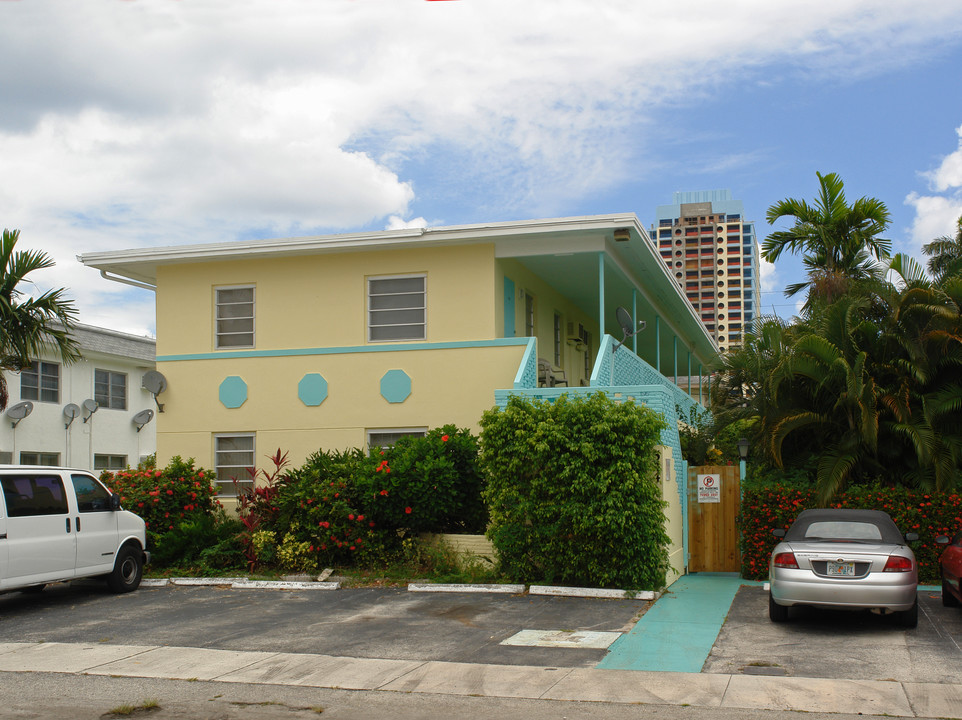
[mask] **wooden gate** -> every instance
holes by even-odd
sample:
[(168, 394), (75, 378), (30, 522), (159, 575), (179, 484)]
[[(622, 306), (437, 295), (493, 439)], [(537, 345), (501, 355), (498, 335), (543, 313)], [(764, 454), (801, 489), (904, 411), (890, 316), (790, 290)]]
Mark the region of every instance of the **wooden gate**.
[(688, 477), (689, 572), (738, 572), (740, 568), (740, 554), (738, 546), (738, 535), (735, 520), (740, 505), (740, 479), (738, 466), (690, 466)]

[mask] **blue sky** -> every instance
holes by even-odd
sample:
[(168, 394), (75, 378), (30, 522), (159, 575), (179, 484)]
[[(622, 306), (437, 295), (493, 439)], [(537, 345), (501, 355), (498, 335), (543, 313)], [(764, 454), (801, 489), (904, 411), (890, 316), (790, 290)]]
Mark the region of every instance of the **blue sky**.
[[(79, 306), (82, 322), (143, 334), (153, 332), (153, 296), (104, 280), (74, 259), (84, 252), (419, 225), (455, 224), (629, 211), (648, 224), (674, 191), (730, 188), (764, 238), (766, 207), (783, 197), (815, 198), (816, 171), (840, 173), (850, 201), (865, 194), (883, 199), (891, 210), (893, 246), (920, 258), (920, 244), (951, 231), (962, 205), (962, 6), (942, 0), (781, 0), (655, 2), (564, 0), (461, 0), (439, 3), (416, 0), (110, 0), (83, 4), (64, 0), (2, 0), (0, 30), (5, 60), (0, 70), (0, 168), (0, 223), (22, 231), (22, 245), (47, 249), (59, 265), (37, 277), (38, 287), (66, 285)], [(781, 290), (801, 278), (801, 262), (788, 257), (764, 271), (763, 310), (790, 317), (797, 307)]]

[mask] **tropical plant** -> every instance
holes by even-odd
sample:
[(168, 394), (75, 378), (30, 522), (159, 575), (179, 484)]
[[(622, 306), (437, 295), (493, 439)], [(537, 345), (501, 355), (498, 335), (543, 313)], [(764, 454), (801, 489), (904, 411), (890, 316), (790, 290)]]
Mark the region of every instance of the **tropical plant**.
[(726, 356), (714, 397), (717, 424), (724, 425), (738, 419), (755, 418), (755, 444), (761, 462), (776, 467), (808, 468), (817, 486), (819, 502), (825, 503), (848, 484), (908, 485), (934, 491), (952, 488), (958, 483), (962, 446), (962, 382), (958, 380), (962, 362), (962, 278), (951, 278), (939, 286), (930, 283), (913, 260), (897, 255), (889, 265), (891, 281), (873, 280), (854, 284), (848, 293), (830, 305), (819, 305), (805, 317), (788, 326), (772, 321), (760, 324), (761, 335), (750, 334), (743, 348)]
[(956, 233), (954, 237), (944, 236), (922, 246), (922, 252), (930, 258), (927, 265), (929, 271), (938, 284), (950, 277), (962, 275), (962, 215), (957, 220)]
[(789, 198), (777, 202), (768, 209), (766, 219), (769, 225), (784, 217), (794, 218), (795, 224), (791, 229), (775, 231), (763, 241), (761, 256), (773, 263), (785, 252), (801, 253), (808, 275), (808, 281), (788, 285), (786, 296), (792, 296), (807, 288), (809, 292), (806, 308), (817, 302), (831, 302), (845, 293), (853, 282), (879, 277), (878, 261), (889, 255), (891, 241), (878, 237), (889, 225), (891, 215), (883, 202), (875, 198), (862, 197), (850, 206), (846, 201), (843, 181), (836, 173), (816, 173), (819, 181), (819, 195), (813, 206), (804, 200)]
[(9, 398), (4, 371), (18, 372), (27, 367), (47, 348), (53, 348), (66, 365), (80, 358), (78, 346), (69, 334), (78, 312), (63, 289), (49, 290), (36, 297), (28, 296), (21, 288), (31, 273), (54, 266), (54, 261), (45, 252), (36, 250), (16, 250), (20, 231), (4, 229), (0, 242), (0, 337), (0, 411), (6, 408)]

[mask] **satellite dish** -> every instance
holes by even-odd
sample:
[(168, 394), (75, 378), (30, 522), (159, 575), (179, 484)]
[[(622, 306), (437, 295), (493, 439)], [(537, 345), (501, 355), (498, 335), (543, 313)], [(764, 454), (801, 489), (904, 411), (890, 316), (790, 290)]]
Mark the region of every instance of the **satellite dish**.
[(9, 408), (6, 413), (12, 420), (11, 426), (14, 428), (26, 417), (31, 414), (33, 407), (33, 402), (25, 401), (17, 404)]
[(65, 429), (69, 429), (70, 426), (75, 418), (81, 414), (81, 410), (79, 406), (73, 403), (69, 403), (63, 409), (63, 414), (66, 420)]
[(616, 319), (624, 334), (623, 338), (617, 345), (613, 346), (612, 352), (616, 352), (619, 347), (623, 345), (626, 339), (644, 330), (646, 326), (646, 322), (642, 320), (637, 322), (636, 326), (630, 312), (622, 306), (618, 306), (615, 311)]
[(167, 381), (164, 375), (158, 371), (150, 370), (145, 373), (142, 379), (142, 387), (146, 389), (150, 392), (155, 395), (159, 394), (165, 391), (167, 387)]
[(137, 432), (140, 432), (143, 426), (144, 426), (150, 422), (154, 415), (154, 411), (150, 409), (145, 409), (133, 416), (132, 421), (137, 427)]
[(99, 405), (96, 401), (91, 399), (83, 400), (82, 406), (83, 410), (88, 414), (84, 417), (83, 422), (86, 423), (90, 418), (98, 409)]
[(626, 308), (619, 306), (616, 310), (616, 318), (619, 325), (622, 329), (626, 337), (634, 333), (634, 324), (631, 315)]
[(167, 381), (164, 375), (158, 371), (150, 370), (143, 375), (142, 382), (142, 387), (150, 392), (153, 396), (159, 412), (163, 412), (164, 406), (157, 400), (157, 396), (167, 389)]

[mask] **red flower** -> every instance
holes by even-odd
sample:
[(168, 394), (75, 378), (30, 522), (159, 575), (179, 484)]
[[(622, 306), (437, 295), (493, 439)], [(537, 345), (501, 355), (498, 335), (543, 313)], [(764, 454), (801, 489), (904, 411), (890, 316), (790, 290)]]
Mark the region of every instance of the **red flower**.
[(447, 442), (449, 439), (449, 435), (446, 434), (441, 437), (441, 441), (443, 442)]
[(380, 493), (381, 496), (386, 496), (388, 495), (388, 491), (386, 490), (381, 490)]
[(405, 509), (405, 513), (407, 514), (411, 514), (412, 512), (412, 508), (410, 507), (406, 507)]
[(355, 519), (355, 515), (353, 514), (349, 514), (348, 519), (352, 521)]

